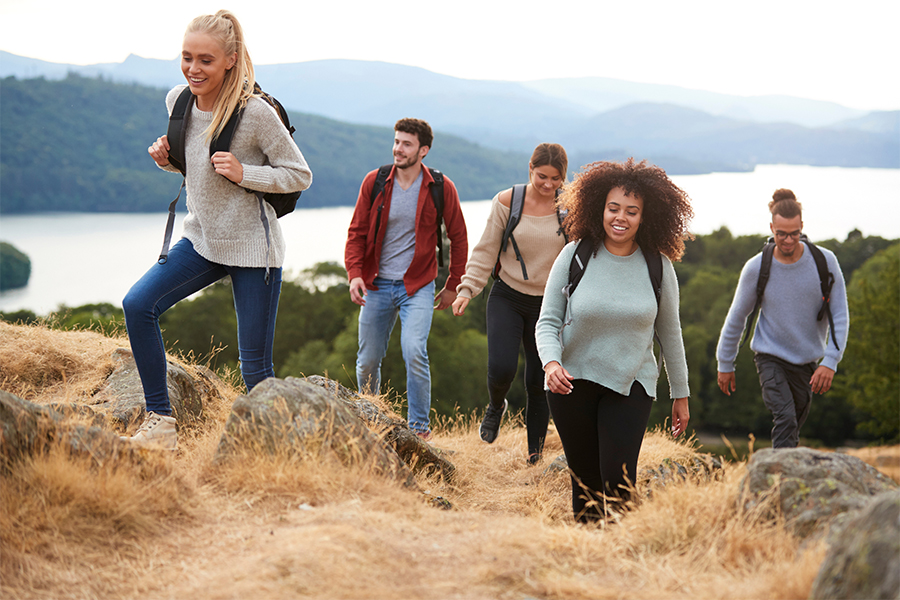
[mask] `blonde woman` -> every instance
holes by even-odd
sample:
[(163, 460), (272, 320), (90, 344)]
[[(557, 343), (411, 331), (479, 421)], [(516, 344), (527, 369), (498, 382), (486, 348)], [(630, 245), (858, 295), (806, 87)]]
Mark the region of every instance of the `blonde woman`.
[(543, 384), (543, 375), (534, 336), (535, 327), (540, 311), (545, 284), (554, 260), (566, 242), (556, 204), (557, 192), (565, 181), (567, 169), (567, 154), (560, 144), (542, 143), (536, 147), (529, 163), (529, 182), (525, 185), (520, 221), (513, 231), (513, 236), (503, 248), (504, 233), (511, 217), (518, 218), (512, 207), (515, 187), (499, 192), (493, 200), (491, 212), (481, 240), (473, 250), (452, 306), (454, 315), (462, 315), (471, 299), (482, 292), (493, 270), (496, 276), (487, 304), (488, 368), (488, 383), (489, 402), (480, 429), (480, 437), (487, 443), (494, 443), (508, 405), (506, 395), (516, 375), (520, 345), (525, 347), (526, 424), (528, 443), (528, 462), (535, 465), (541, 458), (550, 415)]
[[(248, 390), (274, 373), (272, 350), (285, 244), (273, 207), (263, 202), (270, 226), (270, 242), (260, 221), (260, 202), (247, 189), (263, 192), (288, 193), (308, 188), (313, 174), (274, 109), (254, 93), (254, 71), (239, 22), (229, 11), (197, 17), (188, 25), (183, 41), (181, 68), (193, 96), (184, 140), (188, 216), (184, 220), (182, 238), (171, 248), (166, 261), (155, 264), (129, 291), (123, 302), (129, 339), (143, 386), (147, 414), (136, 434), (128, 439), (135, 443), (174, 449), (178, 443), (167, 391), (165, 349), (158, 322), (159, 316), (178, 301), (227, 276), (231, 277), (237, 321), (241, 372)], [(243, 107), (242, 117), (228, 150), (209, 155), (210, 140), (219, 134), (237, 107)], [(161, 136), (147, 149), (151, 157), (162, 170), (180, 173), (169, 161), (170, 146), (166, 136)], [(185, 86), (181, 85), (168, 92), (166, 103), (169, 114)]]

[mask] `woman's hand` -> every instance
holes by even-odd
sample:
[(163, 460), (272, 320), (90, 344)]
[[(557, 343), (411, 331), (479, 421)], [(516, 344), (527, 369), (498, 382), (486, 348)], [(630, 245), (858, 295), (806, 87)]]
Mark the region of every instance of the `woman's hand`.
[(243, 169), (242, 165), (231, 152), (218, 151), (211, 157), (211, 161), (216, 173), (225, 177), (236, 184), (240, 184), (243, 179)]
[(163, 135), (156, 140), (148, 149), (149, 154), (159, 167), (164, 167), (169, 165), (169, 161), (168, 159), (170, 147), (167, 140), (167, 136)]
[(544, 367), (545, 373), (545, 380), (546, 386), (551, 392), (562, 395), (569, 394), (572, 390), (572, 380), (574, 379), (562, 365), (556, 361), (551, 361)]
[(452, 311), (454, 316), (461, 316), (463, 315), (468, 304), (470, 299), (465, 297), (457, 296), (457, 298), (453, 301), (452, 306)]
[(673, 437), (677, 437), (685, 431), (690, 418), (688, 401), (687, 397), (673, 400), (672, 409), (672, 431)]

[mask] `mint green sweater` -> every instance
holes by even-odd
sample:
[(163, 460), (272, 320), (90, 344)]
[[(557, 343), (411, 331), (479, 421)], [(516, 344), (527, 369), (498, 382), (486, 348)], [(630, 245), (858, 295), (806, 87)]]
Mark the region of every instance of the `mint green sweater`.
[(570, 242), (559, 254), (550, 272), (535, 336), (542, 365), (557, 360), (574, 378), (595, 382), (625, 396), (629, 395), (634, 381), (640, 382), (649, 396), (656, 398), (656, 387), (659, 372), (653, 350), (654, 323), (660, 339), (672, 398), (689, 397), (688, 374), (680, 323), (678, 281), (671, 261), (663, 256), (662, 293), (658, 309), (644, 257), (640, 249), (626, 257), (612, 255), (602, 244), (598, 253), (589, 260), (583, 277), (571, 299), (571, 324), (564, 328), (561, 342), (559, 333), (566, 316), (567, 300), (562, 290), (568, 282), (568, 270), (577, 242)]

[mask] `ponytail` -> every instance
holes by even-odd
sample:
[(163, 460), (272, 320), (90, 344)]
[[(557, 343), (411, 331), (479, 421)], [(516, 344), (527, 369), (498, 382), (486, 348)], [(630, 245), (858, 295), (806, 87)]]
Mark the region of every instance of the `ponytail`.
[(253, 93), (255, 82), (254, 69), (246, 46), (242, 28), (235, 15), (225, 10), (220, 10), (214, 15), (205, 15), (195, 18), (187, 27), (186, 34), (196, 32), (208, 34), (220, 43), (226, 56), (236, 55), (235, 65), (226, 72), (220, 93), (215, 103), (212, 122), (206, 132), (207, 140), (219, 136), (235, 109), (244, 107)]

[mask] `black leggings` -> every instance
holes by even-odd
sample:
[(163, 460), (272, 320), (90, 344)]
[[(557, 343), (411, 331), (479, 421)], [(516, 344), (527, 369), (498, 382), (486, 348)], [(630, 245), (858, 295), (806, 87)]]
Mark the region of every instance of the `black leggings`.
[(571, 394), (564, 395), (547, 392), (548, 400), (572, 476), (572, 502), (575, 519), (582, 522), (596, 521), (603, 518), (607, 511), (601, 492), (608, 497), (617, 498), (623, 502), (630, 500), (629, 486), (634, 483), (638, 457), (653, 401), (637, 381), (632, 386), (630, 395), (626, 397), (594, 382), (576, 379)]
[(523, 294), (513, 289), (499, 279), (494, 283), (487, 302), (486, 313), (488, 348), (488, 373), (487, 380), (490, 402), (495, 407), (500, 408), (514, 380), (518, 366), (520, 342), (524, 347), (525, 357), (526, 423), (529, 454), (542, 454), (550, 414), (543, 385), (543, 371), (535, 340), (535, 328), (540, 312), (542, 297)]

